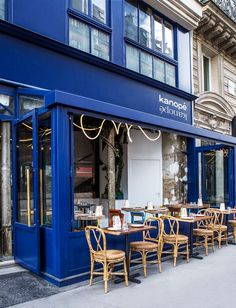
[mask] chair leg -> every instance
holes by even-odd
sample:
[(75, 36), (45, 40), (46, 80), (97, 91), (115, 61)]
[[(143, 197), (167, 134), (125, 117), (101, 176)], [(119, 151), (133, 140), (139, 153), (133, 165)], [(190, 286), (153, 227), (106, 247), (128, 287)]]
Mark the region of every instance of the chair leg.
[(233, 230), (233, 236), (235, 242), (236, 240), (236, 227), (234, 227)]
[(213, 232), (212, 239), (212, 250), (214, 253), (214, 234)]
[(226, 230), (225, 232), (225, 236), (226, 242), (226, 246), (228, 246), (228, 235)]
[(174, 245), (173, 258), (174, 256), (174, 267), (176, 267), (176, 264), (178, 252), (178, 245)]
[(220, 250), (221, 247), (222, 236), (221, 232), (219, 232), (218, 237), (218, 246)]
[(94, 264), (94, 260), (92, 256), (91, 257), (91, 266), (90, 281), (90, 285), (91, 287), (93, 282), (93, 278)]
[(161, 274), (162, 270), (161, 257), (161, 253), (159, 252), (157, 252), (157, 256), (158, 264), (159, 271)]
[(205, 254), (207, 257), (208, 255), (208, 238), (207, 234), (204, 238)]
[(189, 261), (189, 250), (188, 243), (187, 241), (186, 248), (186, 253), (187, 259), (186, 257), (188, 263)]
[(108, 269), (107, 262), (105, 262), (104, 265), (104, 285), (105, 293), (109, 292), (108, 291)]
[(125, 281), (125, 285), (128, 286), (128, 276), (127, 269), (126, 258), (124, 258), (124, 271)]
[(144, 251), (142, 251), (142, 260), (143, 266), (144, 276), (146, 279), (147, 275), (147, 267), (146, 256), (146, 252)]

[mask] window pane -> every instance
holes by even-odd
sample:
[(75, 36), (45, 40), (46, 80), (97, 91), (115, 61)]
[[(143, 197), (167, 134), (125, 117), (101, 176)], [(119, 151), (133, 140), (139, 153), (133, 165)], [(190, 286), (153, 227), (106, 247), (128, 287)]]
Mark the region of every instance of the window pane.
[(93, 18), (94, 18), (99, 21), (105, 23), (106, 21), (106, 0), (92, 0), (92, 14)]
[(39, 108), (43, 106), (44, 105), (44, 101), (42, 97), (41, 96), (19, 95), (20, 114), (21, 115), (22, 115), (36, 108)]
[(14, 113), (14, 102), (13, 97), (7, 95), (1, 94), (0, 95), (0, 114), (7, 115), (13, 115)]
[(85, 14), (88, 14), (88, 0), (72, 0), (72, 7), (77, 10)]
[(108, 35), (101, 31), (94, 29), (92, 29), (92, 42), (91, 51), (93, 55), (97, 56), (106, 60), (109, 60), (109, 35)]
[(138, 49), (135, 48), (130, 46), (131, 45), (126, 45), (126, 66), (127, 68), (137, 72), (139, 72), (139, 53)]
[(140, 8), (139, 15), (139, 42), (143, 45), (147, 47), (151, 47), (151, 19), (150, 15), (149, 10), (141, 10)]
[(166, 63), (166, 83), (172, 86), (175, 86), (175, 67), (172, 65)]
[(154, 79), (156, 79), (162, 82), (165, 82), (165, 77), (164, 62), (156, 58), (154, 58)]
[(17, 204), (18, 202), (17, 211), (18, 211), (17, 220), (18, 222), (32, 226), (34, 223), (34, 215), (33, 192), (33, 154), (32, 135), (33, 131), (32, 128), (32, 120), (23, 122), (18, 125), (18, 134), (16, 150), (17, 150)]
[(147, 53), (143, 52), (141, 52), (141, 74), (145, 75), (152, 78), (152, 56)]
[(170, 56), (173, 56), (173, 30), (171, 25), (167, 23), (165, 23), (165, 40), (164, 49), (164, 53)]
[(5, 0), (0, 0), (0, 19), (5, 19)]
[(203, 65), (204, 81), (204, 91), (209, 91), (210, 89), (210, 62), (209, 58), (208, 58), (204, 56), (203, 57)]
[(52, 181), (51, 158), (51, 117), (49, 113), (45, 115), (40, 117), (39, 120), (39, 186), (40, 214), (41, 212), (40, 218), (41, 224), (49, 226), (53, 225), (52, 224)]
[(136, 41), (138, 40), (138, 11), (134, 1), (126, 1), (125, 4), (125, 35), (130, 38)]
[(86, 52), (90, 52), (89, 45), (89, 27), (85, 24), (76, 20), (71, 18), (70, 20), (69, 27), (69, 45), (73, 47)]
[(156, 50), (161, 52), (162, 50), (163, 37), (162, 28), (162, 20), (160, 18), (156, 17), (155, 16), (154, 23), (154, 32), (155, 30), (154, 37), (154, 49), (156, 49)]

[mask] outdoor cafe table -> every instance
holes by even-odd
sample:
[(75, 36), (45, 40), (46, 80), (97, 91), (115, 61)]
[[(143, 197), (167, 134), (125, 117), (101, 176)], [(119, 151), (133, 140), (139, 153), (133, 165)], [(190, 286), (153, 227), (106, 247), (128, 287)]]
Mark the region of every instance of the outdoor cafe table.
[(157, 209), (145, 209), (144, 212), (147, 213), (152, 214), (156, 216), (158, 216), (158, 214), (167, 214), (169, 210), (168, 209), (168, 208), (161, 208)]
[(203, 258), (203, 257), (198, 255), (198, 253), (194, 253), (193, 250), (193, 235), (194, 223), (199, 222), (203, 220), (211, 219), (211, 217), (209, 216), (198, 216), (194, 215), (196, 216), (185, 218), (181, 217), (176, 219), (179, 219), (177, 220), (182, 222), (189, 223), (190, 225), (190, 230), (189, 239), (190, 249), (189, 256), (190, 258), (194, 258), (202, 260)]
[[(129, 225), (127, 230), (120, 229), (116, 230), (111, 230), (111, 228), (104, 228), (103, 230), (105, 234), (107, 234), (115, 236), (125, 236), (125, 251), (127, 268), (128, 276), (128, 280), (135, 283), (140, 283), (142, 282), (138, 279), (135, 278), (140, 276), (140, 274), (138, 273), (130, 275), (129, 262), (129, 236), (130, 234), (149, 230), (156, 228), (153, 226), (144, 226), (146, 225), (141, 226), (133, 227)], [(125, 278), (115, 279), (115, 283), (119, 283), (125, 280), (123, 279)]]

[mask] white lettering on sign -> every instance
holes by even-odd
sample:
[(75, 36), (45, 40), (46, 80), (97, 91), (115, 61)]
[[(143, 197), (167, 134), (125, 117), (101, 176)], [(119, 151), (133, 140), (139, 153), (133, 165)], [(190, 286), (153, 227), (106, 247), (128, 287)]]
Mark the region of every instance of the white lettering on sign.
[(160, 94), (159, 95), (159, 103), (166, 105), (164, 106), (160, 105), (159, 109), (161, 113), (161, 114), (165, 113), (170, 115), (185, 119), (187, 122), (187, 115), (186, 110), (187, 112), (187, 106), (185, 102), (181, 103), (178, 102), (164, 97)]

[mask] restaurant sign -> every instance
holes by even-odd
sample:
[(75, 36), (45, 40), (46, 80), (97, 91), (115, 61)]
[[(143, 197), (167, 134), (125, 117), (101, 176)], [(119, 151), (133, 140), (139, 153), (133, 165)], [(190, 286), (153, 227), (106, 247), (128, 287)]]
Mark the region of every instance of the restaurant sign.
[(159, 116), (167, 118), (181, 122), (189, 124), (192, 124), (192, 102), (167, 93), (166, 92), (158, 91), (157, 96), (157, 113)]

